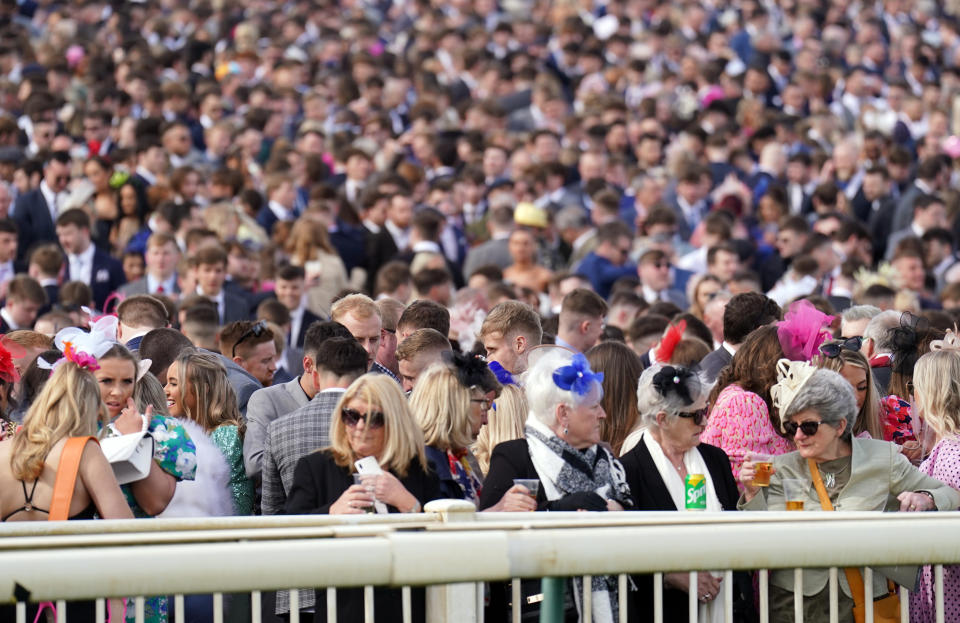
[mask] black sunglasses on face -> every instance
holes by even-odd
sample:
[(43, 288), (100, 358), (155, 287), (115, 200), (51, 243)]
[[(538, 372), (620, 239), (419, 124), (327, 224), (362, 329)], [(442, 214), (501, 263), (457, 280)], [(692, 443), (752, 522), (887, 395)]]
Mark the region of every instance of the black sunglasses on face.
[(245, 332), (244, 332), (234, 345), (232, 349), (231, 357), (235, 357), (236, 349), (242, 342), (252, 336), (258, 338), (266, 331), (268, 327), (266, 321), (262, 320), (255, 324)]
[(791, 438), (795, 436), (798, 429), (802, 431), (805, 436), (814, 436), (823, 422), (821, 421), (806, 421), (799, 424), (795, 422), (790, 421), (783, 423), (783, 428), (787, 435)]
[(708, 412), (707, 408), (704, 408), (697, 411), (691, 412), (684, 412), (678, 413), (678, 416), (684, 418), (692, 419), (695, 425), (702, 425), (706, 421)]
[(839, 356), (842, 350), (859, 351), (863, 342), (863, 337), (857, 336), (836, 342), (826, 343), (820, 346), (820, 352), (828, 358), (835, 358)]
[(370, 412), (365, 414), (353, 409), (345, 408), (341, 410), (341, 418), (344, 424), (348, 427), (355, 427), (361, 419), (365, 422), (366, 426), (372, 429), (384, 426), (384, 414), (381, 412)]

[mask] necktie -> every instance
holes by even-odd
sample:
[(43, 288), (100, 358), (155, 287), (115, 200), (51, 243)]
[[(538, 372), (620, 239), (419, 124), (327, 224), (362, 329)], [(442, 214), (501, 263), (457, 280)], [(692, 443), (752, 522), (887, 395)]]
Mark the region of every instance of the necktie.
[(165, 292), (165, 290), (162, 284), (159, 284), (156, 290), (156, 293), (160, 294), (164, 294)]

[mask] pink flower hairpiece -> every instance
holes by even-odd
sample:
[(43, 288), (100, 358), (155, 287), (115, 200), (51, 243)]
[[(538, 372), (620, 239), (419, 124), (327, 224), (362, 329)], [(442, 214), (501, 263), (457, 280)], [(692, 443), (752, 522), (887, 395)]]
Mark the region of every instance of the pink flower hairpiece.
[(817, 354), (820, 346), (832, 337), (827, 328), (835, 317), (823, 313), (818, 310), (807, 300), (800, 300), (791, 305), (783, 321), (777, 323), (777, 331), (780, 344), (786, 358), (795, 361), (808, 361)]
[(64, 355), (64, 359), (73, 362), (81, 368), (91, 371), (97, 371), (100, 367), (96, 358), (92, 355), (88, 353), (76, 350), (70, 341), (63, 342), (65, 346)]

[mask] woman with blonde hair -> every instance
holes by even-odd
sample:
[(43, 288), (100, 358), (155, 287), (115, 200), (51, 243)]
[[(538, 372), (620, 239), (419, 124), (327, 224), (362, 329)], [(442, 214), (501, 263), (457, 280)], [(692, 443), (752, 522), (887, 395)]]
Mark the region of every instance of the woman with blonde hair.
[(853, 435), (858, 438), (883, 439), (883, 431), (880, 419), (881, 402), (871, 368), (866, 358), (859, 350), (863, 338), (855, 337), (847, 340), (827, 342), (820, 347), (820, 354), (814, 357), (811, 363), (818, 368), (830, 369), (842, 375), (852, 386), (857, 402), (858, 414), (853, 427)]
[[(920, 356), (914, 371), (914, 410), (927, 434), (917, 434), (933, 446), (928, 456), (919, 467), (919, 471), (940, 481), (955, 489), (960, 489), (960, 339), (949, 330), (945, 339), (931, 343), (932, 352)], [(919, 582), (916, 590), (910, 593), (910, 620), (920, 623), (931, 623), (936, 620), (933, 566), (925, 565), (921, 570)], [(956, 613), (960, 607), (960, 566), (943, 566), (944, 613)]]
[[(365, 374), (349, 386), (332, 414), (330, 433), (331, 445), (303, 457), (297, 464), (286, 507), (287, 514), (361, 514), (365, 512), (395, 512), (418, 513), (427, 502), (441, 497), (437, 477), (427, 469), (423, 435), (398, 384), (386, 375)], [(374, 609), (377, 621), (402, 621), (402, 598), (400, 589), (376, 588), (374, 592)], [(339, 622), (359, 622), (364, 620), (364, 597), (362, 589), (337, 589)], [(412, 621), (424, 621), (424, 589), (412, 589)], [(354, 476), (358, 473), (356, 462), (371, 457), (381, 470), (363, 468), (363, 483), (354, 484)], [(315, 612), (326, 613), (326, 590), (316, 590)]]
[(517, 385), (512, 375), (495, 361), (488, 364), (502, 386), (501, 392), (493, 402), (487, 414), (487, 424), (481, 428), (476, 441), (471, 449), (483, 474), (489, 470), (490, 457), (494, 447), (503, 442), (522, 438), (524, 434), (524, 423), (528, 414), (528, 404), (523, 389)]
[(425, 436), (427, 461), (440, 480), (441, 493), (447, 498), (465, 499), (476, 504), (479, 498), (483, 475), (475, 458), (469, 451), (487, 420), (487, 413), (492, 400), (500, 392), (500, 385), (483, 358), (447, 351), (444, 355), (444, 361), (430, 367), (419, 378), (410, 399), (410, 405)]
[(311, 308), (329, 309), (331, 302), (338, 292), (350, 286), (347, 270), (337, 251), (331, 244), (326, 226), (317, 218), (308, 214), (294, 222), (283, 249), (289, 255), (291, 264), (303, 267), (306, 275)]
[[(228, 504), (227, 512), (213, 512), (209, 514), (249, 515), (253, 512), (254, 485), (246, 475), (242, 455), (245, 424), (237, 406), (235, 394), (227, 379), (226, 369), (215, 355), (187, 348), (168, 368), (165, 390), (170, 414), (181, 419), (197, 444), (198, 464), (197, 487), (207, 491), (206, 480), (203, 476), (209, 466), (213, 476), (223, 473), (221, 458), (225, 460), (227, 468), (227, 485), (232, 501), (232, 514)], [(179, 514), (185, 499), (177, 500), (175, 495), (173, 513)], [(208, 437), (219, 452), (214, 453), (205, 442)], [(208, 490), (212, 494), (221, 494), (220, 485)], [(212, 479), (214, 483), (224, 482), (222, 477)], [(213, 509), (212, 498), (206, 498)]]

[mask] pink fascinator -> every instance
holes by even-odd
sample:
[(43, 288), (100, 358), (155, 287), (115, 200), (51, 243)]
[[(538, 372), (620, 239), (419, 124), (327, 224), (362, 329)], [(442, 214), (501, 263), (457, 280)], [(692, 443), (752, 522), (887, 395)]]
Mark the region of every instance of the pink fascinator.
[(835, 317), (819, 312), (808, 300), (800, 300), (791, 305), (783, 320), (777, 324), (779, 342), (786, 358), (795, 361), (808, 361), (817, 353), (821, 344), (830, 339), (831, 335), (827, 328)]

